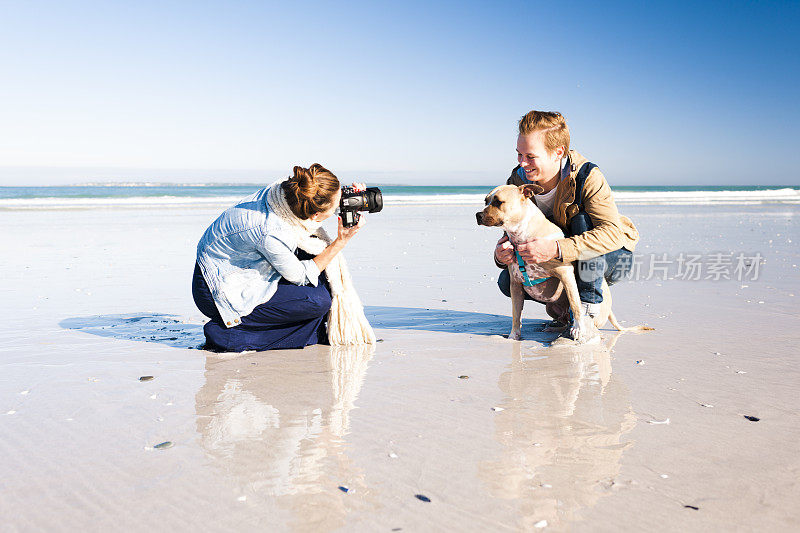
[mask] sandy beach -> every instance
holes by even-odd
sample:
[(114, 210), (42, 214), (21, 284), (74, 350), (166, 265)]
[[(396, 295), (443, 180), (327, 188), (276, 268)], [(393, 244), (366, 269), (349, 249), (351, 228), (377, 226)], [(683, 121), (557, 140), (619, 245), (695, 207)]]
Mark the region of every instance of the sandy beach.
[[(798, 350), (800, 339), (800, 205), (623, 205), (620, 210), (634, 220), (643, 236), (637, 252), (644, 259), (636, 279), (613, 286), (614, 310), (623, 324), (649, 324), (656, 332), (616, 334), (607, 324), (601, 345), (577, 348), (548, 347), (555, 335), (540, 331), (546, 318), (542, 305), (526, 303), (521, 342), (508, 341), (511, 303), (498, 292), (491, 252), (500, 231), (475, 225), (479, 204), (390, 206), (371, 218), (346, 252), (358, 291), (380, 341), (372, 348), (326, 348), (222, 355), (201, 351), (203, 318), (192, 302), (190, 287), (196, 242), (222, 206), (0, 210), (0, 290), (7, 303), (0, 332), (0, 511), (3, 531), (720, 531), (797, 531), (800, 527), (800, 420)], [(703, 271), (686, 271), (688, 256), (699, 256)]]

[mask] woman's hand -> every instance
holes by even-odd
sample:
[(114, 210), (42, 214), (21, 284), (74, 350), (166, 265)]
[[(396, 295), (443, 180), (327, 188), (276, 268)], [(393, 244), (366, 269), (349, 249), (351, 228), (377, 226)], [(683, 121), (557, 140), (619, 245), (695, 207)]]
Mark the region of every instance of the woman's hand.
[(341, 242), (343, 247), (353, 237), (354, 237), (361, 228), (365, 225), (366, 217), (361, 213), (358, 223), (356, 225), (349, 227), (344, 227), (341, 216), (338, 217), (338, 235), (336, 240)]
[(333, 259), (358, 232), (365, 223), (366, 218), (362, 215), (356, 225), (347, 228), (343, 226), (342, 218), (338, 216), (338, 234), (336, 239), (330, 244), (318, 255), (313, 259), (320, 271), (324, 271)]

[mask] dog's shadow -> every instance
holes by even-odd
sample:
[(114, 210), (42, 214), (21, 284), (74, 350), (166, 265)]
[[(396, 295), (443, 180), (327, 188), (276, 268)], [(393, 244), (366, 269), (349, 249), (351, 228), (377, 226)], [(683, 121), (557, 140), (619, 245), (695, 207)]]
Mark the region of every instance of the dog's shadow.
[(156, 343), (176, 348), (192, 349), (199, 348), (205, 341), (202, 324), (190, 323), (178, 316), (170, 314), (143, 312), (145, 313), (114, 314), (67, 318), (58, 323), (64, 329), (74, 330), (99, 336), (125, 340)]
[[(141, 312), (143, 313), (113, 314), (66, 318), (58, 324), (63, 328), (108, 338), (161, 344), (175, 348), (192, 349), (202, 348), (205, 341), (202, 324), (191, 323), (179, 316), (171, 314)], [(377, 329), (411, 330), (492, 336), (506, 336), (509, 332), (511, 320), (508, 316), (449, 310), (399, 307), (367, 306), (364, 311), (372, 326)], [(555, 339), (555, 334), (542, 332), (546, 320), (522, 320), (522, 331), (524, 339), (548, 343)]]

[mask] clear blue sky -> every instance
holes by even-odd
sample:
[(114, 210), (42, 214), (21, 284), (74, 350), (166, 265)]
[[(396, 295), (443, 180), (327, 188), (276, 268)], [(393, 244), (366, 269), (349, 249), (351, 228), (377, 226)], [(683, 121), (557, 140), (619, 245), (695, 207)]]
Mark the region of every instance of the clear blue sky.
[(800, 184), (800, 110), (797, 99), (800, 76), (799, 2), (305, 2), (51, 2), (0, 0), (0, 185), (151, 179), (166, 181), (257, 181), (287, 174), (293, 164), (323, 163), (345, 180), (356, 177), (374, 182), (487, 184), (501, 181), (515, 164), (516, 120), (529, 109), (559, 110), (569, 119), (574, 147), (602, 167), (611, 184)]

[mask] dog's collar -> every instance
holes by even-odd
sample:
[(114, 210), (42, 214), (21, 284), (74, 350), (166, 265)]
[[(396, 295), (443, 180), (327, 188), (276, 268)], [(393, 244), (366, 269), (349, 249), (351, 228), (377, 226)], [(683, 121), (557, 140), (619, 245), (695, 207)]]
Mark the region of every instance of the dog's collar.
[[(515, 248), (515, 254), (520, 271), (522, 273), (524, 280), (523, 285), (528, 287), (540, 284), (552, 278), (553, 277), (546, 277), (533, 280), (530, 279), (527, 273), (526, 266), (523, 260)], [(563, 232), (559, 231), (542, 238), (544, 239), (556, 240), (554, 239), (564, 238)]]
[(533, 280), (530, 279), (527, 273), (525, 264), (519, 253), (515, 251), (515, 253), (520, 272), (522, 273), (524, 280), (523, 285), (528, 287), (537, 285), (551, 279), (551, 277), (540, 278)]

